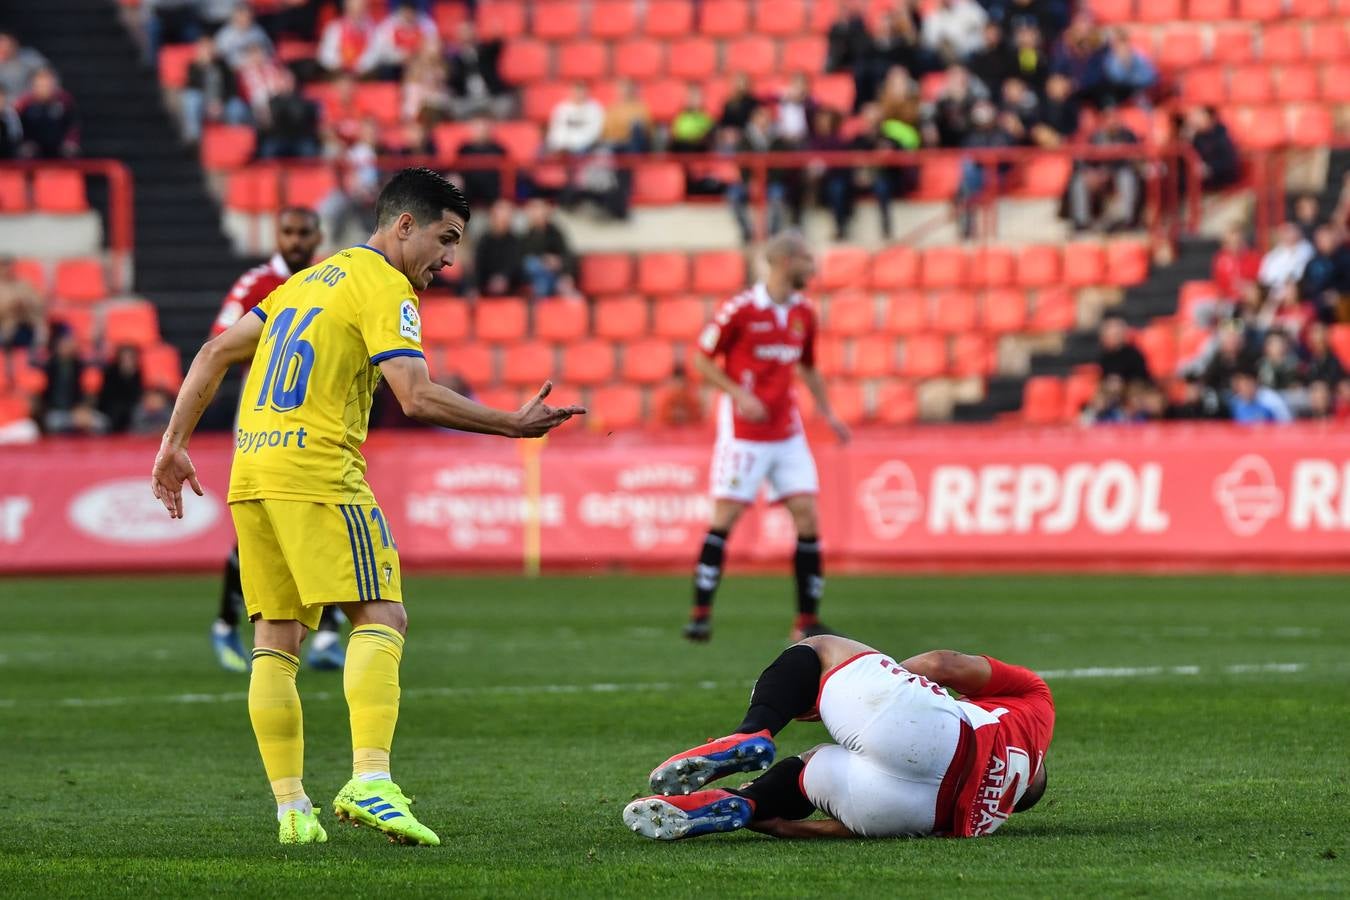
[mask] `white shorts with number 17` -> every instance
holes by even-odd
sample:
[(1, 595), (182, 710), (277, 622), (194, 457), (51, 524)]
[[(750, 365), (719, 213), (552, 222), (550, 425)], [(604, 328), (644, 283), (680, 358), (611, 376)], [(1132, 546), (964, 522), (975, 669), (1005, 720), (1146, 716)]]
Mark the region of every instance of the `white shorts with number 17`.
[(778, 502), (793, 495), (818, 494), (818, 477), (813, 457), (804, 435), (798, 434), (786, 439), (777, 441), (749, 441), (726, 435), (719, 436), (714, 451), (711, 472), (711, 492), (714, 499), (736, 501), (747, 504), (754, 503), (762, 485), (767, 481), (769, 502)]

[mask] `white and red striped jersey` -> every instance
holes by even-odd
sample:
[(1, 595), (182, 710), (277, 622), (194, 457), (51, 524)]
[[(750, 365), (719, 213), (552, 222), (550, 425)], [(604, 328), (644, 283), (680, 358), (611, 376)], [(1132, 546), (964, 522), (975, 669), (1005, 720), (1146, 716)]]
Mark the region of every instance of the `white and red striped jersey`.
[(262, 301), (274, 290), (288, 279), (292, 274), (282, 256), (278, 252), (267, 262), (248, 270), (239, 277), (228, 294), (211, 329), (211, 336), (215, 336), (226, 330)]
[(813, 366), (817, 325), (814, 309), (804, 297), (796, 293), (783, 303), (774, 302), (761, 282), (751, 288), (725, 303), (704, 330), (699, 341), (702, 351), (711, 357), (723, 356), (725, 370), (732, 379), (755, 395), (767, 408), (767, 419), (760, 422), (747, 421), (741, 417), (728, 396), (720, 398), (719, 434), (752, 441), (776, 441), (788, 438), (802, 431), (794, 387), (795, 364)]

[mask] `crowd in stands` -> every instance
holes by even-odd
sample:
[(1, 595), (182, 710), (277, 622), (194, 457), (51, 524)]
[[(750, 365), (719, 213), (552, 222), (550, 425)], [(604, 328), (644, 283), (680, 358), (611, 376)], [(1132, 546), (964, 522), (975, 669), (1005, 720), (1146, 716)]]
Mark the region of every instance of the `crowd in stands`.
[(61, 88), (57, 74), (38, 50), (22, 46), (12, 34), (0, 32), (0, 159), (59, 159), (77, 156), (80, 152), (80, 137), (75, 103), (70, 94)]

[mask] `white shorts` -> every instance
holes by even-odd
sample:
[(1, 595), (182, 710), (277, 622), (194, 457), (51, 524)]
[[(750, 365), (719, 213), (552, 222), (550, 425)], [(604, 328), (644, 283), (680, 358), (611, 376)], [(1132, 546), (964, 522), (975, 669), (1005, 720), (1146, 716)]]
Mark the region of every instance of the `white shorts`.
[(883, 654), (875, 652), (860, 655), (826, 674), (819, 700), (820, 718), (837, 744), (820, 748), (808, 760), (801, 778), (802, 790), (813, 804), (860, 836), (875, 837), (933, 834), (940, 819), (939, 801), (952, 804), (958, 772), (948, 778), (967, 721), (956, 703), (942, 688), (904, 669)]
[(769, 502), (777, 502), (794, 495), (817, 494), (819, 489), (816, 466), (805, 436), (798, 434), (780, 441), (750, 441), (729, 436), (719, 437), (715, 446), (711, 471), (711, 492), (714, 499), (736, 501), (747, 504), (755, 503), (761, 485), (767, 480)]

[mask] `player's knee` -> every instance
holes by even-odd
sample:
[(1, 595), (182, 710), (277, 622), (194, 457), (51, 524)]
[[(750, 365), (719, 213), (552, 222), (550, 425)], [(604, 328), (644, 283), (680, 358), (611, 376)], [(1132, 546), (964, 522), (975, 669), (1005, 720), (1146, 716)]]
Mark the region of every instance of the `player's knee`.
[(715, 506), (711, 522), (712, 530), (728, 532), (732, 529), (741, 516), (745, 508), (742, 504), (720, 501)]
[(353, 604), (344, 604), (343, 609), (354, 626), (371, 625), (383, 625), (406, 635), (408, 624), (406, 609), (402, 603), (393, 601), (367, 601)]

